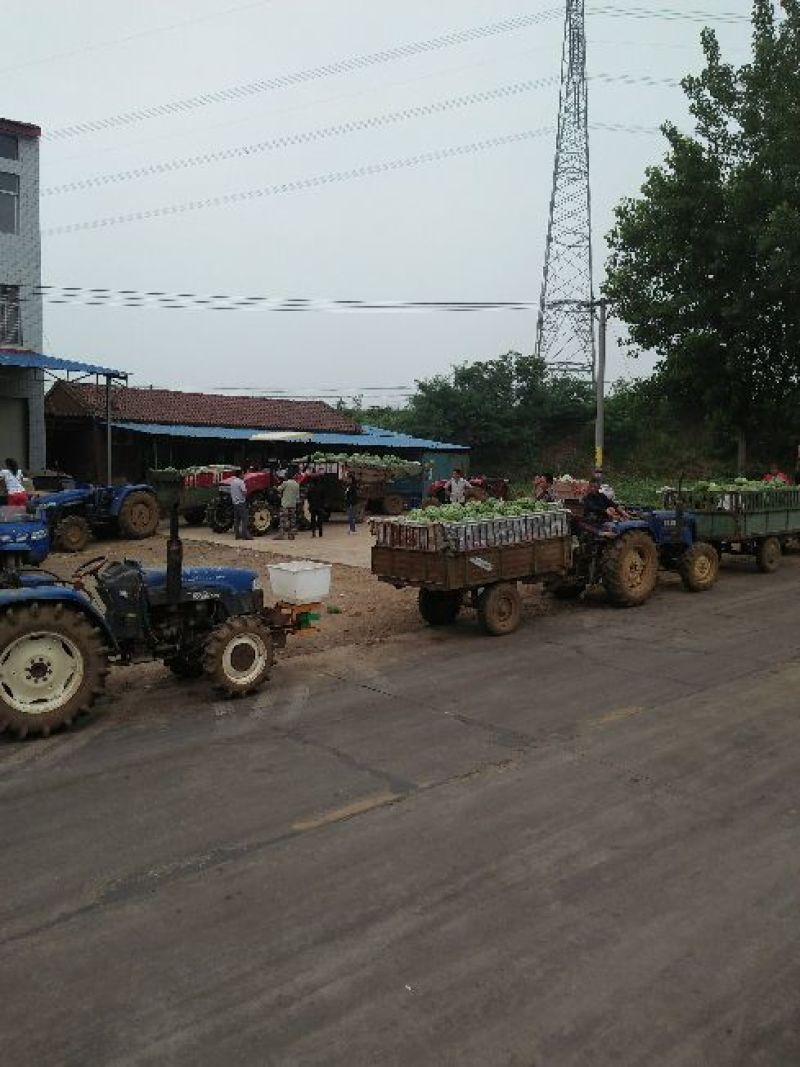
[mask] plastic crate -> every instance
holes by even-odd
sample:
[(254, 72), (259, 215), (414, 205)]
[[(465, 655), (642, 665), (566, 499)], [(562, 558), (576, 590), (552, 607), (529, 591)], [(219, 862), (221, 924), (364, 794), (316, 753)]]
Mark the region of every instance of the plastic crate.
[(317, 602), (328, 596), (330, 592), (332, 565), (308, 561), (290, 561), (268, 566), (270, 584), (274, 595), (280, 601), (295, 604), (305, 604)]

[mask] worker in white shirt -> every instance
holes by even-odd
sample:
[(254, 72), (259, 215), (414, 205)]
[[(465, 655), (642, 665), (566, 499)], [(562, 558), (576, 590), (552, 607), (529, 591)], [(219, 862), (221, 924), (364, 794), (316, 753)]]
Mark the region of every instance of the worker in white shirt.
[(0, 469), (0, 491), (4, 488), (8, 506), (15, 506), (24, 507), (27, 502), (27, 493), (22, 482), (23, 474), (14, 458), (6, 458), (4, 468)]
[(447, 481), (444, 488), (447, 498), (450, 503), (463, 505), (466, 501), (468, 493), (471, 487), (469, 482), (463, 476), (463, 471), (459, 468), (454, 468), (451, 479)]

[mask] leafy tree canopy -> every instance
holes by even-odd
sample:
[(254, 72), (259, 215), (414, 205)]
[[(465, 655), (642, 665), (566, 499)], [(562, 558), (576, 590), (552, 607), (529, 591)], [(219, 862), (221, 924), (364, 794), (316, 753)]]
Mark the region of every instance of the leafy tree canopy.
[(772, 0), (753, 0), (752, 60), (737, 68), (723, 61), (714, 31), (703, 31), (704, 71), (682, 82), (696, 126), (693, 135), (682, 134), (671, 122), (661, 127), (670, 147), (663, 164), (649, 168), (639, 197), (624, 200), (616, 209), (616, 223), (608, 238), (611, 253), (605, 290), (626, 325), (634, 346), (654, 350), (660, 358), (656, 373), (667, 392), (697, 412), (723, 416), (741, 436), (754, 429), (800, 382), (800, 57), (800, 0), (780, 0), (781, 18)]

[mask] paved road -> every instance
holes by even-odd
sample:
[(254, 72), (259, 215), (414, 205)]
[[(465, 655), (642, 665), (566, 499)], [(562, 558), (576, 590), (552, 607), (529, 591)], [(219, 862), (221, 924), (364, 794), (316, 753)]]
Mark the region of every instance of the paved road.
[(643, 610), (620, 612), (597, 605), (567, 608), (505, 640), (480, 639), (467, 621), (449, 633), (425, 631), (379, 648), (297, 659), (280, 667), (269, 697), (236, 704), (215, 704), (201, 682), (178, 689), (158, 668), (127, 672), (107, 706), (81, 729), (40, 743), (0, 745), (3, 863), (0, 869), (0, 1029), (4, 1067), (105, 1064), (398, 1065), (597, 1067), (604, 1065), (787, 1065), (800, 1063), (800, 744), (798, 630), (799, 567), (792, 560), (782, 575), (766, 577), (736, 568), (708, 595), (692, 596), (669, 584)]

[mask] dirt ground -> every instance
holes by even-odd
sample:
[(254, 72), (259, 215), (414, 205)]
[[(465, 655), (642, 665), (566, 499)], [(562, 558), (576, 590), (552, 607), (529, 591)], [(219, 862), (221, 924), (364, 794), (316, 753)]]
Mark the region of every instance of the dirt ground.
[[(365, 568), (333, 564), (331, 591), (318, 631), (289, 640), (284, 655), (289, 657), (338, 647), (374, 645), (398, 635), (427, 629), (417, 611), (417, 592), (412, 589), (397, 590), (379, 581)], [(208, 544), (187, 540), (184, 544), (184, 565), (189, 566), (234, 566), (252, 569), (262, 577), (266, 602), (272, 602), (267, 569), (269, 564), (287, 560), (290, 556), (265, 549), (266, 542), (259, 540), (253, 550), (234, 544)], [(101, 554), (112, 560), (127, 558), (141, 560), (145, 566), (161, 567), (165, 566), (166, 538), (161, 533), (145, 541), (114, 540), (92, 543), (85, 552), (73, 554), (52, 553), (44, 566), (62, 577), (69, 577), (79, 564)], [(538, 587), (523, 587), (524, 616), (529, 620), (563, 607), (542, 595)], [(313, 554), (314, 544), (309, 542), (309, 554)]]

